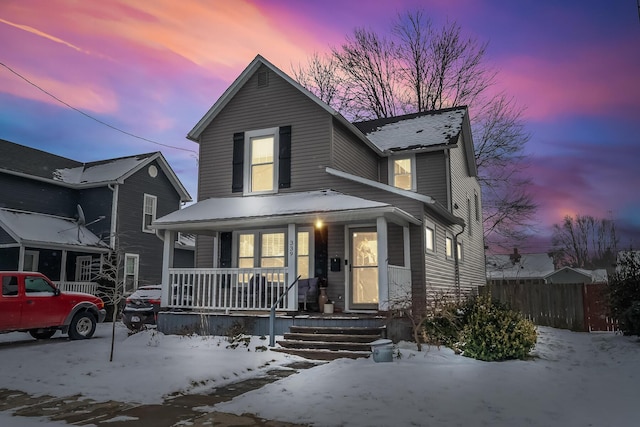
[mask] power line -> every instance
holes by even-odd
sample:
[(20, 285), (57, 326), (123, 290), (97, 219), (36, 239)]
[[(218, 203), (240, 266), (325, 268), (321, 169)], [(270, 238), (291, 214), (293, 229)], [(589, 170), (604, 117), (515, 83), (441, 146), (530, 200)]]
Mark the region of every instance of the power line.
[(62, 104), (86, 117), (112, 129), (134, 138), (136, 138), (150, 143), (169, 148), (194, 153), (197, 159), (198, 153), (193, 150), (174, 146), (162, 143), (143, 137), (134, 134), (119, 128), (103, 121), (67, 103), (22, 75), (4, 63), (0, 62), (0, 65), (4, 67), (12, 73), (29, 84)]

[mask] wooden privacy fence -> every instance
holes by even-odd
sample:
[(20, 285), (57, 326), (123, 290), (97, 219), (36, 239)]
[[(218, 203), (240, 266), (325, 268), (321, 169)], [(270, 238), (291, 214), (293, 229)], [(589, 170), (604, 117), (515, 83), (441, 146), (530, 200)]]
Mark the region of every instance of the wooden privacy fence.
[(573, 284), (490, 284), (479, 287), (479, 294), (490, 294), (492, 298), (506, 304), (511, 308), (520, 312), (537, 325), (580, 331), (617, 331), (617, 323), (608, 315), (607, 284), (589, 284), (577, 283)]

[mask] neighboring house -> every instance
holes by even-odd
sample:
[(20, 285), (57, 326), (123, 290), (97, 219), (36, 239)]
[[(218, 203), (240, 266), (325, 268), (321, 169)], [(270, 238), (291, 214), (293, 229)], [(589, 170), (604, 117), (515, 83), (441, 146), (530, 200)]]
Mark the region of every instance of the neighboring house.
[(545, 253), (520, 254), (516, 248), (512, 254), (507, 254), (487, 255), (486, 260), (487, 284), (540, 284), (545, 283), (545, 277), (554, 272), (554, 265), (552, 257)]
[(564, 267), (547, 275), (545, 278), (546, 283), (551, 284), (582, 283), (586, 284), (597, 283), (608, 283), (608, 277), (606, 269), (589, 270), (585, 269), (568, 267)]
[(101, 263), (97, 261), (112, 249), (117, 248), (124, 256), (124, 275), (128, 292), (134, 289), (140, 284), (160, 283), (163, 243), (149, 226), (155, 218), (179, 209), (182, 202), (191, 201), (190, 196), (162, 155), (158, 152), (87, 163), (80, 162), (0, 139), (0, 270), (40, 271), (56, 282), (88, 282), (93, 280)]
[[(462, 107), (357, 123), (351, 123), (261, 56), (257, 56), (187, 135), (200, 145), (198, 202), (156, 220), (152, 225), (166, 236), (163, 278), (163, 306), (176, 307), (187, 306), (211, 309), (267, 310), (297, 277), (319, 277), (328, 284), (327, 294), (339, 312), (383, 312), (403, 298), (417, 308), (423, 308), (429, 292), (445, 292), (456, 295), (471, 292), (486, 282), (481, 200), (467, 107)], [(178, 231), (196, 235), (196, 270), (175, 268), (171, 242)], [(277, 308), (290, 311), (298, 309), (297, 287), (291, 288)]]

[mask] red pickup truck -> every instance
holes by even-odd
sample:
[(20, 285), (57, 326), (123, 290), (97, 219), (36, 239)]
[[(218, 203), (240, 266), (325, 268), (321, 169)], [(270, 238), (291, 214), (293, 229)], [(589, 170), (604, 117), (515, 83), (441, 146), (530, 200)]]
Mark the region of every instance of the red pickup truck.
[(47, 339), (52, 337), (57, 330), (67, 333), (70, 339), (86, 339), (92, 337), (95, 331), (97, 323), (104, 321), (106, 314), (103, 301), (99, 298), (90, 294), (80, 293), (62, 292), (43, 274), (35, 272), (20, 272), (0, 271), (0, 281), (2, 285), (2, 291), (0, 295), (0, 333), (19, 331), (29, 332), (35, 339)]

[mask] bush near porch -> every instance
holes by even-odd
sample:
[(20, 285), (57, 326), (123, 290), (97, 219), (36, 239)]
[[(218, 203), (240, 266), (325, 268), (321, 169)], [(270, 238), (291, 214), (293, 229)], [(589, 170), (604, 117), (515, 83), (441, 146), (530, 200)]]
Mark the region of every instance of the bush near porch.
[(537, 336), (534, 324), (503, 304), (492, 300), (486, 296), (479, 296), (467, 300), (461, 303), (448, 303), (438, 312), (433, 314), (426, 319), (421, 326), (422, 337), (428, 344), (443, 345), (451, 348), (465, 356), (486, 361), (495, 361), (513, 359), (526, 359), (536, 343)]

